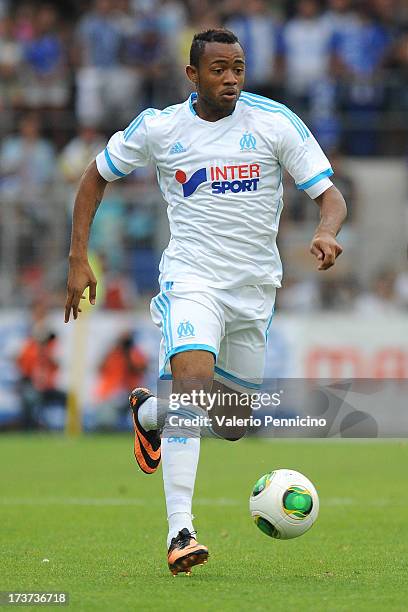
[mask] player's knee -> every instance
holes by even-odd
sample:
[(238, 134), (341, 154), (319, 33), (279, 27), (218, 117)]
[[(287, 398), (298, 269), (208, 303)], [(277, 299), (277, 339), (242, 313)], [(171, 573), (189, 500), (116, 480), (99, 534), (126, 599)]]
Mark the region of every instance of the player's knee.
[(229, 442), (236, 442), (243, 438), (246, 434), (246, 430), (241, 433), (234, 435), (234, 437), (224, 437), (225, 440)]
[(211, 388), (214, 370), (214, 358), (213, 354), (207, 351), (187, 351), (174, 355), (171, 359), (171, 366), (174, 384), (178, 389), (188, 393), (191, 390), (199, 388), (204, 389)]
[(237, 442), (245, 436), (247, 432), (247, 428), (245, 427), (240, 428), (236, 427), (232, 428), (217, 428), (213, 426), (213, 430), (216, 435), (226, 441), (231, 442)]

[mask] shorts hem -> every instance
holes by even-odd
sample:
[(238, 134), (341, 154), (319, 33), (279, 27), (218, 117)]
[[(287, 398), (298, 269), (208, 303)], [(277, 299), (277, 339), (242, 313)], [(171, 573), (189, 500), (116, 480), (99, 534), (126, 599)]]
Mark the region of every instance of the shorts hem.
[(202, 344), (187, 344), (173, 348), (166, 354), (164, 366), (158, 375), (161, 380), (172, 380), (172, 374), (165, 371), (168, 363), (172, 356), (179, 353), (187, 351), (202, 350), (210, 352), (214, 355), (215, 360), (217, 359), (218, 353), (216, 349), (210, 345)]
[(240, 378), (224, 370), (217, 366), (215, 366), (214, 370), (216, 374), (241, 386), (249, 389), (260, 390), (262, 385), (257, 383), (253, 383)]

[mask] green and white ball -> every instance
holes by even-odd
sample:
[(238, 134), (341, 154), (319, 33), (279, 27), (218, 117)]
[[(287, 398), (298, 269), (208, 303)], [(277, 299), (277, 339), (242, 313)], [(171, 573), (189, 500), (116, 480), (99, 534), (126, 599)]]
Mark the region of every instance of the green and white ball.
[(257, 481), (252, 491), (250, 499), (250, 513), (259, 529), (268, 536), (279, 539), (290, 539), (300, 536), (310, 529), (316, 520), (319, 512), (319, 500), (317, 492), (311, 481), (301, 473), (288, 469), (279, 469), (264, 475)]

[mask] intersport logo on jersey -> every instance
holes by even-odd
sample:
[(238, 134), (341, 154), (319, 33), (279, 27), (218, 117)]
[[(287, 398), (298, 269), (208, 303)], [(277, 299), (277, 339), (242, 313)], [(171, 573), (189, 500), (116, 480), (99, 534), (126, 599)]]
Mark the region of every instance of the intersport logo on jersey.
[(177, 170), (175, 174), (175, 180), (182, 185), (184, 198), (186, 198), (192, 195), (201, 184), (211, 181), (212, 194), (219, 194), (257, 191), (259, 181), (261, 177), (261, 169), (259, 163), (246, 163), (246, 164), (211, 166), (208, 168), (201, 168), (194, 172), (188, 180), (184, 170)]

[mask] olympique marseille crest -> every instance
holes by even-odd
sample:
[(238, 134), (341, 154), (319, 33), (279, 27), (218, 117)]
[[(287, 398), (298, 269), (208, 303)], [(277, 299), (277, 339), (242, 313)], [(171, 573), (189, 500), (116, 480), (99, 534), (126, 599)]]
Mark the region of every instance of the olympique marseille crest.
[(245, 132), (240, 140), (240, 150), (243, 151), (251, 151), (256, 150), (256, 139), (251, 133), (247, 132)]

